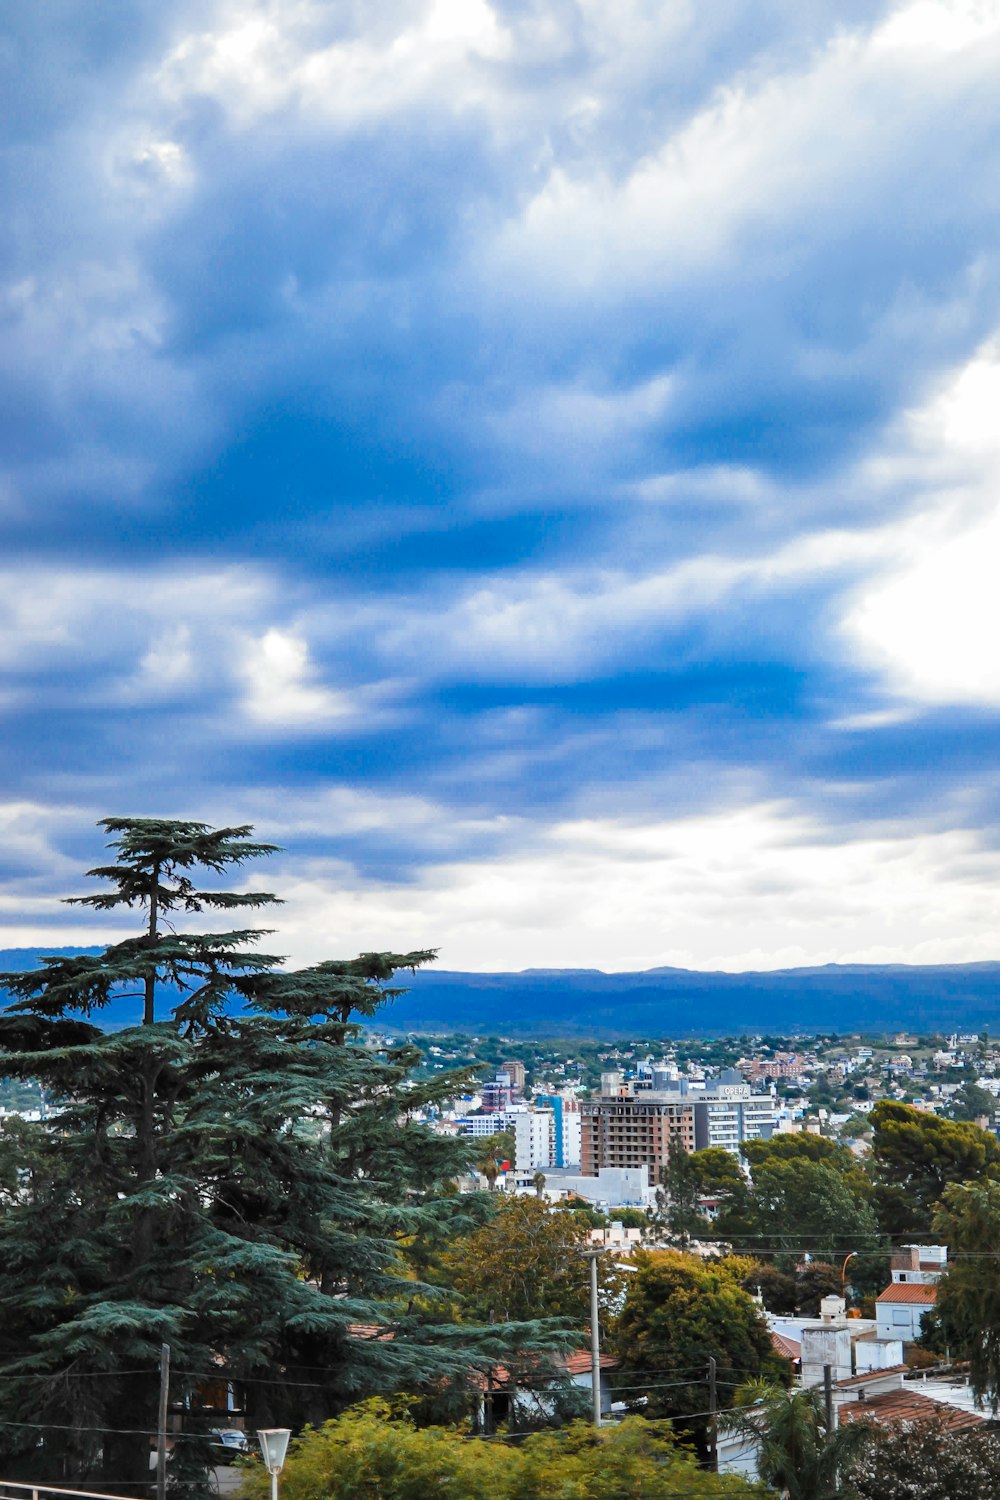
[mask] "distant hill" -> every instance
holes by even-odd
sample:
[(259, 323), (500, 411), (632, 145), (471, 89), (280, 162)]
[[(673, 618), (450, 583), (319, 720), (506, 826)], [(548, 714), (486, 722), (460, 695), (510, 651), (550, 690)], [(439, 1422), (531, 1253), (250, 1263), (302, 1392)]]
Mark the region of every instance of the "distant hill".
[[(1000, 1033), (1000, 961), (969, 964), (929, 966), (832, 965), (776, 971), (733, 973), (663, 968), (610, 974), (594, 969), (540, 969), (506, 973), (467, 973), (429, 969), (400, 977), (408, 992), (380, 1013), (384, 1024), (398, 1031), (489, 1033), (516, 1036), (668, 1037), (753, 1032), (955, 1031)], [(114, 1029), (138, 1020), (137, 1002), (122, 999), (93, 1019)], [(0, 950), (0, 972), (36, 968), (43, 949)], [(99, 949), (63, 949), (68, 953), (94, 952)]]
[(832, 965), (779, 971), (728, 973), (665, 968), (612, 974), (594, 970), (546, 970), (485, 974), (425, 970), (404, 978), (408, 990), (385, 1015), (398, 1030), (471, 1032), (529, 1036), (673, 1036), (766, 1032), (941, 1031), (1000, 1032), (1000, 962), (931, 966)]

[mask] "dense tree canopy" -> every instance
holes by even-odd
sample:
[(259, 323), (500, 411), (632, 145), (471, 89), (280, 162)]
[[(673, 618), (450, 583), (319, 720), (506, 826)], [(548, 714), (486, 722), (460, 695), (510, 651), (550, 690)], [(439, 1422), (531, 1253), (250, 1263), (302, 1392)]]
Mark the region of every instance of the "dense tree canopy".
[[(535, 1500), (549, 1495), (571, 1500), (704, 1500), (764, 1495), (762, 1490), (735, 1476), (721, 1477), (701, 1471), (691, 1456), (678, 1448), (666, 1425), (634, 1418), (598, 1431), (579, 1423), (560, 1431), (533, 1435), (516, 1444), (470, 1438), (452, 1428), (430, 1427), (421, 1430), (382, 1403), (372, 1402), (308, 1433), (293, 1445), (282, 1479), (283, 1500), (354, 1500), (375, 1495), (380, 1500), (421, 1500), (445, 1494), (449, 1500)], [(267, 1500), (270, 1487), (259, 1470), (246, 1489), (250, 1500)]]
[(985, 1175), (995, 1179), (1000, 1177), (1000, 1145), (994, 1137), (972, 1123), (953, 1121), (892, 1101), (881, 1101), (870, 1111), (873, 1126), (872, 1164), (876, 1185), (876, 1205), (882, 1229), (893, 1237), (925, 1238), (931, 1233), (934, 1210), (949, 1185), (973, 1180)]
[[(442, 1258), (445, 1276), (465, 1300), (465, 1315), (475, 1320), (528, 1320), (550, 1317), (566, 1318), (583, 1330), (589, 1319), (589, 1267), (583, 1252), (589, 1245), (589, 1225), (584, 1217), (563, 1207), (551, 1208), (537, 1197), (500, 1195), (496, 1213), (485, 1225), (457, 1240)], [(616, 1295), (621, 1279), (610, 1256), (598, 1262), (604, 1308)]]
[[(670, 1241), (684, 1249), (693, 1238), (706, 1237), (716, 1233), (723, 1238), (732, 1238), (750, 1229), (748, 1184), (734, 1156), (723, 1148), (711, 1147), (688, 1153), (678, 1139), (673, 1142), (667, 1163), (662, 1170), (656, 1203), (656, 1220)], [(713, 1221), (706, 1213), (702, 1200), (715, 1200), (718, 1218)]]
[(940, 1344), (970, 1361), (970, 1380), (976, 1393), (990, 1403), (995, 1414), (1000, 1404), (1000, 1182), (980, 1181), (947, 1187), (934, 1219), (934, 1230), (949, 1246), (949, 1268), (939, 1283), (934, 1319)]
[[(244, 827), (214, 829), (198, 822), (106, 819), (116, 860), (91, 872), (102, 885), (83, 901), (102, 912), (140, 909), (141, 929), (98, 954), (48, 958), (39, 971), (0, 978), (16, 1000), (0, 1021), (0, 1075), (37, 1078), (66, 1108), (30, 1139), (30, 1169), (17, 1188), (0, 1181), (0, 1355), (7, 1377), (0, 1387), (0, 1446), (7, 1475), (18, 1462), (31, 1474), (137, 1485), (146, 1476), (149, 1431), (155, 1430), (159, 1345), (173, 1348), (173, 1393), (180, 1398), (211, 1373), (232, 1381), (251, 1427), (324, 1419), (362, 1393), (433, 1386), (468, 1375), (471, 1349), (498, 1358), (510, 1342), (495, 1332), (464, 1330), (461, 1346), (419, 1306), (398, 1252), (399, 1243), (459, 1222), (468, 1202), (441, 1192), (468, 1159), (465, 1144), (433, 1135), (412, 1117), (418, 1107), (455, 1091), (455, 1077), (414, 1085), (415, 1050), (357, 1046), (351, 1015), (372, 1016), (397, 970), (422, 965), (431, 953), (369, 954), (289, 973), (254, 947), (261, 933), (244, 927), (220, 933), (189, 930), (197, 914), (254, 911), (273, 900), (266, 892), (217, 889), (214, 879), (271, 850)], [(139, 1023), (107, 1032), (94, 1023), (110, 1000), (133, 995)]]
[(872, 1248), (878, 1244), (878, 1226), (873, 1207), (853, 1190), (851, 1178), (832, 1164), (806, 1158), (767, 1159), (753, 1167), (753, 1221), (756, 1234), (768, 1248), (784, 1252), (790, 1269), (804, 1252), (839, 1263), (849, 1252)]
[(641, 1401), (642, 1409), (652, 1415), (675, 1417), (704, 1444), (707, 1425), (705, 1414), (708, 1403), (707, 1362), (710, 1355), (717, 1361), (717, 1378), (731, 1389), (753, 1374), (785, 1379), (788, 1367), (774, 1354), (767, 1325), (752, 1297), (742, 1289), (739, 1279), (747, 1270), (745, 1262), (711, 1264), (677, 1251), (639, 1253), (635, 1258), (635, 1271), (628, 1277), (624, 1304), (616, 1327), (615, 1346), (621, 1361), (618, 1380), (632, 1402)]

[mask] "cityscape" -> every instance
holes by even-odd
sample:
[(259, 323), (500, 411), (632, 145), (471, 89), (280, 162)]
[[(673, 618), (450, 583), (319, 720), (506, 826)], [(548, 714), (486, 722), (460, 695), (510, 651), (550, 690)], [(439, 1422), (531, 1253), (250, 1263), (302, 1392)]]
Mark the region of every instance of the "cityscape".
[(58, 0), (8, 6), (0, 19), (0, 1467), (0, 1500), (995, 1500), (1000, 1493), (1000, 233), (1000, 0), (380, 0)]

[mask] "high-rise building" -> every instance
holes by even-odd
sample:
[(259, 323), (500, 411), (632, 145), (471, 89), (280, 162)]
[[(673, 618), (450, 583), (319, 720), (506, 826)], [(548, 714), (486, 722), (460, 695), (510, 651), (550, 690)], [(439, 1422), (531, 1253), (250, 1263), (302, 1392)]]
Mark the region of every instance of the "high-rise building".
[(526, 1072), (525, 1065), (519, 1061), (507, 1061), (502, 1064), (500, 1071), (508, 1075), (511, 1085), (515, 1092), (523, 1094), (526, 1081)]
[(650, 1184), (655, 1186), (675, 1140), (688, 1152), (715, 1145), (737, 1155), (742, 1142), (772, 1134), (775, 1105), (770, 1095), (753, 1095), (747, 1082), (732, 1069), (694, 1089), (686, 1079), (670, 1080), (655, 1069), (638, 1083), (626, 1082), (620, 1073), (603, 1073), (600, 1096), (582, 1104), (581, 1171), (592, 1176), (602, 1167), (646, 1167)]
[(551, 1110), (553, 1116), (552, 1151), (552, 1165), (559, 1167), (578, 1167), (581, 1159), (581, 1105), (574, 1095), (557, 1093), (550, 1095), (536, 1095), (534, 1101), (536, 1105)]
[(510, 1076), (505, 1069), (497, 1072), (494, 1078), (482, 1086), (482, 1101), (483, 1109), (487, 1111), (502, 1111), (509, 1108), (513, 1102), (516, 1091), (514, 1087)]
[(519, 1173), (552, 1167), (553, 1110), (547, 1109), (525, 1109), (512, 1114), (515, 1138), (515, 1170)]
[(603, 1168), (645, 1168), (650, 1186), (657, 1184), (674, 1140), (679, 1140), (685, 1150), (693, 1151), (695, 1147), (693, 1106), (677, 1096), (646, 1090), (634, 1092), (618, 1080), (618, 1075), (603, 1075), (602, 1092), (598, 1098), (581, 1102), (581, 1173), (593, 1177)]

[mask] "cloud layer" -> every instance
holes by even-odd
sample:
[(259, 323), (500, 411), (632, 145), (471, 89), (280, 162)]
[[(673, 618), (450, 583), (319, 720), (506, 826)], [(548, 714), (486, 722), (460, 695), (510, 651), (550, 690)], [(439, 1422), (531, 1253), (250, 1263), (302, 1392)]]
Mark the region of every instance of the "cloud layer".
[(5, 221), (0, 227), (0, 702), (3, 779), (0, 944), (83, 940), (97, 930), (49, 904), (95, 856), (94, 818), (123, 811), (249, 819), (288, 848), (276, 867), (284, 947), (298, 957), (365, 946), (438, 944), (449, 967), (720, 965), (995, 957), (1000, 680), (995, 560), (1000, 542), (1000, 196), (990, 164), (1000, 143), (999, 0), (691, 4), (581, 0), (401, 0), (374, 8), (342, 0), (219, 0), (131, 6), (128, 20), (64, 0), (55, 8), (20, 7), (1, 47)]

